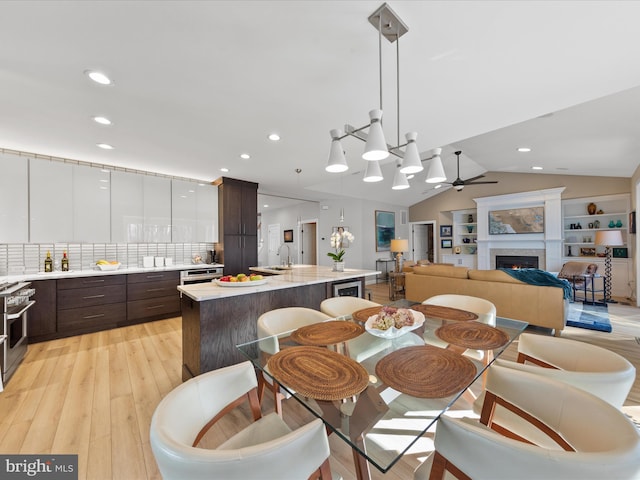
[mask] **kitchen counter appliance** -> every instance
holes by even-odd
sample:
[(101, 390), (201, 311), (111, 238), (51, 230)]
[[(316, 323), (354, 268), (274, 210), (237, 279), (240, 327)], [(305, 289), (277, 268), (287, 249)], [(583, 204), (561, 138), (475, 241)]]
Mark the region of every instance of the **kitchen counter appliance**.
[(35, 294), (35, 290), (30, 288), (31, 282), (0, 283), (0, 300), (2, 308), (2, 330), (0, 334), (6, 336), (5, 341), (0, 345), (2, 352), (0, 359), (0, 371), (4, 384), (8, 381), (24, 358), (27, 350), (28, 339), (27, 335), (28, 321), (28, 310), (36, 303), (29, 298)]
[(185, 285), (189, 284), (210, 282), (214, 279), (219, 278), (223, 276), (223, 266), (209, 265), (203, 265), (202, 268), (198, 268), (181, 271), (180, 278), (180, 285)]

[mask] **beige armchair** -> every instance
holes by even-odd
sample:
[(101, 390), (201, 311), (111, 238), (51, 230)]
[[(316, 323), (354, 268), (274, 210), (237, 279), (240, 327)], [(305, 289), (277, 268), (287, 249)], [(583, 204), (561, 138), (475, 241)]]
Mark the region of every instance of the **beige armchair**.
[(569, 261), (564, 264), (561, 270), (558, 274), (558, 278), (567, 280), (572, 285), (573, 295), (573, 300), (576, 301), (576, 292), (584, 289), (586, 281), (591, 280), (586, 276), (596, 274), (598, 266), (597, 264), (587, 262)]

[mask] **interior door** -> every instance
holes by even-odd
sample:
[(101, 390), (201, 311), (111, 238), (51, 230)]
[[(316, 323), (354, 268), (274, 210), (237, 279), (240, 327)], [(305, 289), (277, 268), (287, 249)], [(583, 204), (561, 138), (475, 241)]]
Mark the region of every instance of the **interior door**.
[(301, 234), (300, 232), (301, 242), (300, 263), (307, 265), (317, 265), (317, 224), (314, 220), (313, 222), (303, 223), (301, 225)]
[(433, 236), (434, 226), (433, 222), (425, 222), (427, 223), (413, 224), (412, 231), (413, 260), (416, 261), (423, 259), (427, 259), (431, 262), (433, 262), (434, 256), (434, 245)]

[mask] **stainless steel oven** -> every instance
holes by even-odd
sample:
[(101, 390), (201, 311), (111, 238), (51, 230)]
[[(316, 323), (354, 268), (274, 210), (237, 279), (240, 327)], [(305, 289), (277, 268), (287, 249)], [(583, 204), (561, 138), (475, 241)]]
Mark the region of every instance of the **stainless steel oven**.
[(223, 276), (223, 266), (210, 266), (202, 265), (204, 267), (180, 271), (180, 284), (185, 285), (189, 284), (211, 282), (214, 278), (219, 278)]
[(2, 353), (0, 359), (3, 382), (7, 382), (22, 361), (27, 351), (28, 338), (27, 334), (28, 326), (28, 311), (36, 302), (29, 299), (36, 291), (30, 287), (30, 282), (20, 282), (11, 284), (0, 285), (0, 299), (2, 303), (2, 310), (3, 324), (2, 335), (6, 338), (1, 345)]

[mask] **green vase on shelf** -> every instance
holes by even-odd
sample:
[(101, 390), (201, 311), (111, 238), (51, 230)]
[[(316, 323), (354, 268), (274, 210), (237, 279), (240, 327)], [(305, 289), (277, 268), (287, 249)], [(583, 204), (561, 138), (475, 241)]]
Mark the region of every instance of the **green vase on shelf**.
[(618, 220), (616, 223), (616, 227), (619, 228), (621, 228), (623, 225), (621, 220)]
[(611, 219), (608, 225), (609, 228), (614, 228), (615, 226), (615, 222), (612, 220)]

